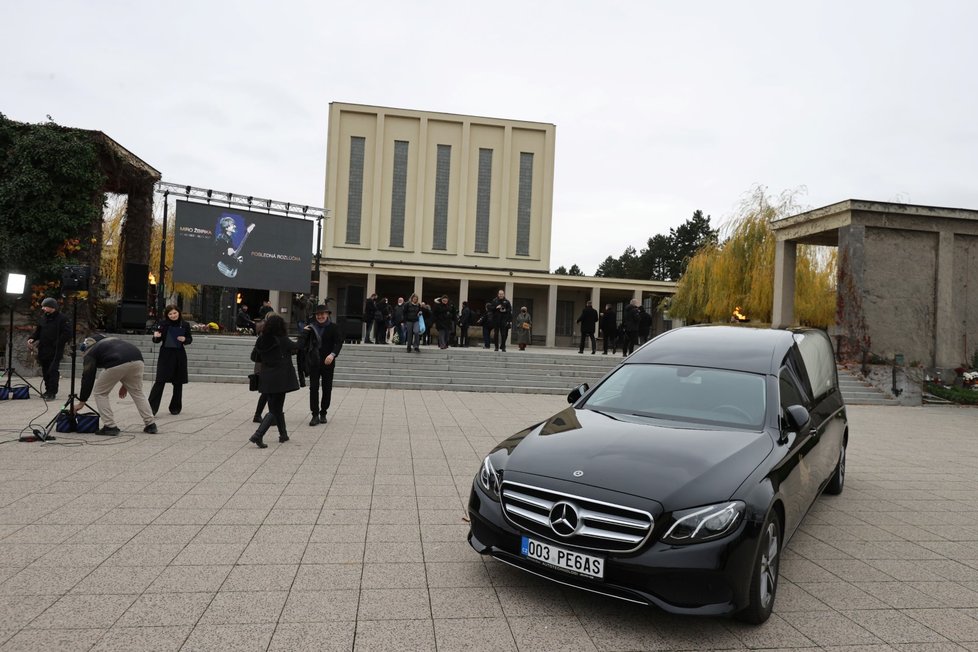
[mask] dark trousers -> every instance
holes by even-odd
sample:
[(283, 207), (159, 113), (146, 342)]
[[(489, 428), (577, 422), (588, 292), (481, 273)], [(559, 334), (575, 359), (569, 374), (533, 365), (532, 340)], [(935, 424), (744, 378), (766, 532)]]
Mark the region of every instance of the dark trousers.
[[(335, 367), (335, 362), (334, 365), (325, 365), (321, 364), (309, 374), (308, 381), (310, 393), (310, 413), (317, 415), (326, 412), (330, 406), (331, 402), (332, 385)], [(322, 385), (322, 393), (320, 398), (320, 385)], [(270, 410), (271, 408), (271, 398), (269, 397)]]
[[(166, 381), (155, 381), (152, 387), (148, 398), (151, 409), (154, 415), (158, 412), (161, 402), (162, 396)], [(169, 405), (169, 411), (174, 414), (179, 413), (182, 409), (182, 383), (172, 383), (173, 389), (171, 399)]]
[(491, 345), (491, 338), (492, 330), (491, 326), (487, 325), (483, 325), (483, 336), (484, 348), (488, 349)]
[(260, 416), (265, 409), (268, 402), (267, 396), (263, 393), (259, 393), (259, 397), (256, 408), (255, 414)]
[(438, 327), (438, 347), (444, 349), (449, 347), (450, 330), (448, 328), (444, 328)]
[(634, 350), (637, 343), (638, 335), (637, 331), (626, 331), (623, 337), (623, 355), (626, 356), (630, 355)]
[(45, 392), (52, 395), (56, 395), (59, 389), (59, 383), (60, 373), (59, 368), (60, 358), (38, 359), (41, 366)]
[(603, 353), (607, 354), (610, 348), (614, 348), (614, 335), (610, 335), (605, 333), (603, 337)]
[(286, 394), (284, 392), (280, 393), (262, 394), (267, 400), (269, 411), (263, 418), (256, 431), (259, 436), (263, 436), (274, 423), (277, 427), (280, 436), (287, 436), (286, 424), (284, 414), (284, 406)]
[(580, 341), (579, 352), (583, 353), (586, 344), (587, 338), (590, 338), (592, 354), (596, 351), (596, 341), (594, 333), (583, 333), (582, 331)]
[(506, 350), (506, 343), (509, 333), (509, 325), (505, 326), (497, 326), (494, 330), (494, 344), (496, 350)]
[(374, 321), (374, 344), (386, 344), (386, 321), (382, 319)]
[(469, 345), (468, 325), (464, 325), (460, 327), (460, 334), (458, 340), (458, 347), (468, 347)]

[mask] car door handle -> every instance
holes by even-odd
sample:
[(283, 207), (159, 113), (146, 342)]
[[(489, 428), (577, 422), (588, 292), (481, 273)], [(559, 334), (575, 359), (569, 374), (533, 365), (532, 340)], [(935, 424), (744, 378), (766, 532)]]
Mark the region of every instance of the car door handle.
[(809, 435), (813, 437), (817, 437), (819, 434), (819, 429), (814, 427), (809, 430)]

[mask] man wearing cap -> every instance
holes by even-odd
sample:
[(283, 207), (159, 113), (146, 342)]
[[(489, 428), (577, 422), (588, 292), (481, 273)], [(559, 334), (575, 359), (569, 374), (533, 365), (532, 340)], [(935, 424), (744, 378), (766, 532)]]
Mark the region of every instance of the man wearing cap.
[[(304, 353), (310, 396), (310, 408), (312, 415), (309, 425), (313, 426), (327, 422), (327, 411), (330, 405), (335, 362), (342, 348), (343, 340), (338, 328), (331, 320), (331, 310), (325, 305), (318, 305), (315, 309), (315, 320), (305, 326), (299, 340), (300, 346)], [(320, 398), (320, 384), (323, 392)]]
[[(144, 423), (144, 432), (152, 434), (158, 433), (150, 403), (142, 390), (144, 363), (140, 350), (133, 344), (124, 340), (99, 334), (94, 334), (84, 340), (81, 346), (84, 357), (84, 361), (79, 401), (75, 406), (75, 412), (81, 411), (90, 395), (94, 394), (98, 411), (104, 424), (95, 434), (113, 436), (120, 434), (120, 430), (115, 422), (109, 395), (117, 383), (122, 383), (118, 393), (120, 399), (130, 395)], [(96, 377), (98, 368), (104, 370)]]
[(71, 338), (71, 329), (68, 318), (58, 311), (59, 305), (57, 300), (51, 297), (46, 297), (41, 304), (42, 314), (32, 335), (27, 341), (28, 348), (37, 352), (38, 360), (41, 367), (44, 384), (44, 391), (42, 398), (50, 400), (56, 398), (59, 387), (59, 365), (62, 358), (65, 345)]

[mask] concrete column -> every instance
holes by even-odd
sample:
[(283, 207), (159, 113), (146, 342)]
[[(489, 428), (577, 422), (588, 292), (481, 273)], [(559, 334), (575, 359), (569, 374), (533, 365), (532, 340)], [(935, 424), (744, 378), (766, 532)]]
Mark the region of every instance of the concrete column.
[(460, 281), (459, 296), (456, 305), (459, 311), (461, 310), (462, 302), (468, 300), (469, 288), (469, 279), (463, 277)]
[[(418, 295), (420, 300), (424, 300), (422, 293), (423, 289), (424, 275), (416, 275), (414, 282), (414, 292)], [(406, 300), (410, 299), (407, 296)]]
[(590, 299), (592, 303), (592, 307), (600, 313), (601, 312), (600, 299), (600, 287), (597, 286), (593, 287), (592, 286)]
[(638, 301), (641, 306), (642, 298), (642, 288), (638, 288), (633, 291), (633, 299), (639, 300)]
[[(505, 290), (506, 298), (513, 302), (514, 283), (511, 281), (507, 281), (505, 285), (504, 292)], [(514, 310), (518, 310), (518, 308), (514, 307)]]
[(953, 369), (961, 363), (960, 356), (955, 353), (958, 340), (954, 323), (953, 301), (954, 265), (954, 233), (950, 231), (940, 232), (937, 256), (935, 310), (935, 325), (934, 330), (935, 344), (934, 348), (935, 356), (934, 364), (936, 368)]
[(548, 315), (545, 346), (552, 348), (556, 346), (556, 320), (557, 304), (558, 286), (555, 284), (548, 284), (548, 306), (547, 311)]
[(794, 322), (794, 311), (795, 277), (797, 250), (797, 242), (784, 240), (776, 242), (774, 270), (772, 328), (783, 328), (792, 326)]

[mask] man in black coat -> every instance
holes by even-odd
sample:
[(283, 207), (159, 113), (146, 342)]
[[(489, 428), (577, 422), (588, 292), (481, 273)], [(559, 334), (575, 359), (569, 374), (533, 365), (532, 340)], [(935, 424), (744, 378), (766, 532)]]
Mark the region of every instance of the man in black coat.
[(624, 310), (622, 322), (625, 333), (625, 340), (623, 343), (623, 355), (626, 357), (633, 352), (637, 342), (640, 323), (640, 316), (639, 309), (640, 303), (638, 299), (632, 299), (628, 306)]
[(45, 390), (41, 397), (48, 400), (55, 399), (59, 388), (59, 365), (62, 358), (65, 345), (71, 338), (71, 327), (68, 319), (58, 310), (59, 306), (57, 300), (51, 297), (47, 297), (42, 301), (41, 308), (42, 312), (37, 325), (32, 335), (27, 341), (28, 348), (37, 351), (38, 361), (41, 367)]
[(583, 354), (587, 338), (590, 338), (592, 354), (595, 354), (596, 350), (595, 327), (600, 318), (597, 312), (592, 306), (592, 302), (587, 300), (586, 306), (576, 321), (581, 325), (581, 335), (580, 340), (579, 353)]
[(468, 331), (472, 322), (473, 312), (469, 307), (467, 301), (463, 301), (459, 317), (460, 334), (458, 344), (459, 347), (469, 347), (469, 340)]
[(494, 330), (494, 342), (496, 351), (506, 351), (506, 341), (511, 325), (513, 312), (511, 302), (506, 298), (504, 289), (500, 289), (492, 303), (492, 310)]
[(371, 334), (374, 328), (375, 315), (377, 311), (377, 293), (372, 293), (365, 302), (363, 316), (363, 320), (365, 327), (365, 334), (363, 344), (371, 344)]
[(617, 336), (617, 321), (615, 311), (612, 304), (606, 304), (604, 311), (601, 316), (600, 323), (600, 328), (603, 339), (603, 354), (607, 356), (609, 347), (614, 349)]
[(651, 315), (645, 310), (644, 306), (639, 306), (639, 329), (638, 340), (640, 344), (643, 344), (650, 339), (650, 333), (653, 320)]
[[(320, 305), (315, 308), (315, 320), (304, 328), (299, 341), (301, 349), (305, 351), (305, 361), (310, 393), (310, 408), (312, 415), (309, 425), (313, 426), (327, 422), (327, 411), (330, 406), (335, 363), (343, 345), (343, 337), (335, 323), (331, 322), (331, 311), (326, 305)], [(320, 398), (320, 386), (322, 386), (322, 394)]]

